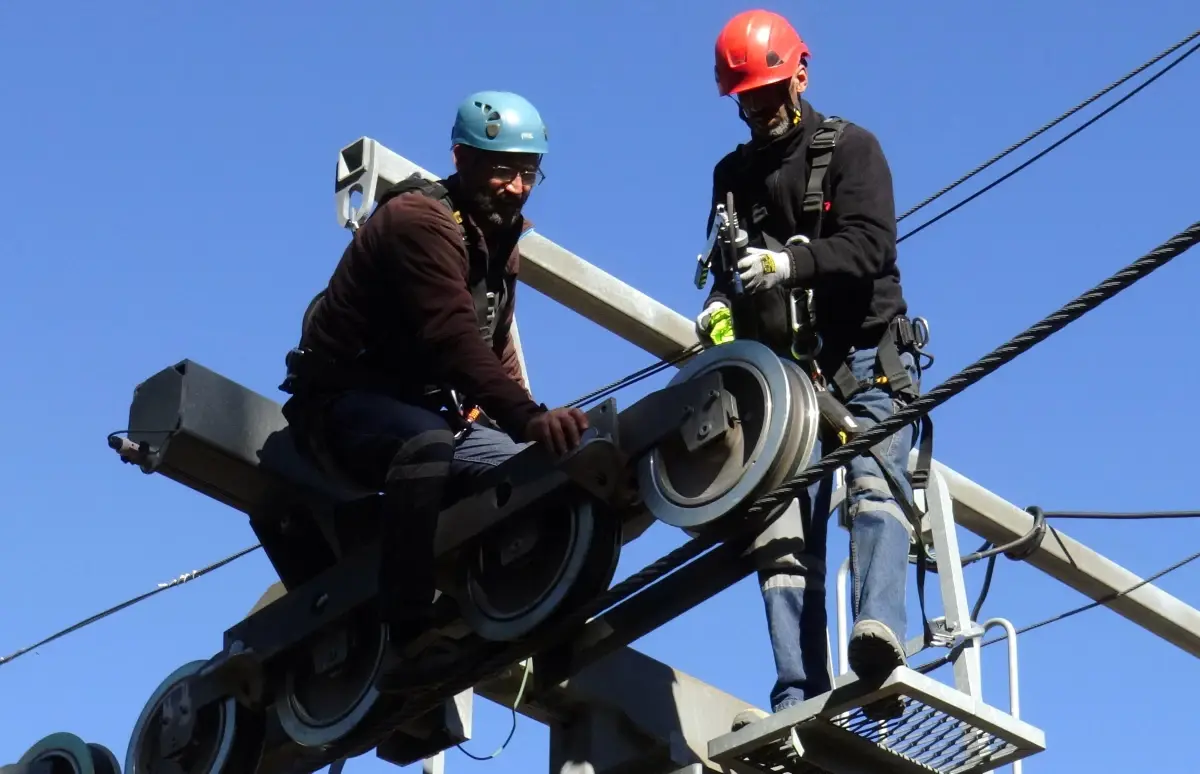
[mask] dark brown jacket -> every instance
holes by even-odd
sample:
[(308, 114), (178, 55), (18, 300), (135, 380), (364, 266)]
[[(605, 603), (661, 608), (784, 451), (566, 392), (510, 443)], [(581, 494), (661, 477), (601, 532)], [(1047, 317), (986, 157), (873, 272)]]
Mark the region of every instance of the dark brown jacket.
[[(507, 256), (503, 263), (493, 260), (481, 229), (468, 217), (463, 218), (467, 242), (446, 206), (418, 192), (398, 195), (375, 212), (356, 232), (329, 281), (324, 302), (316, 307), (302, 344), (342, 362), (353, 361), (378, 375), (400, 395), (418, 395), (425, 385), (447, 385), (460, 392), (508, 432), (522, 439), (529, 419), (546, 409), (533, 401), (525, 386), (511, 334), (519, 260), (517, 237), (532, 226), (527, 220), (508, 233), (492, 237), (495, 256)], [(469, 286), (487, 271), (489, 289), (497, 293), (499, 322), (490, 348), (482, 338)], [(457, 182), (453, 176), (443, 181), (454, 200)]]

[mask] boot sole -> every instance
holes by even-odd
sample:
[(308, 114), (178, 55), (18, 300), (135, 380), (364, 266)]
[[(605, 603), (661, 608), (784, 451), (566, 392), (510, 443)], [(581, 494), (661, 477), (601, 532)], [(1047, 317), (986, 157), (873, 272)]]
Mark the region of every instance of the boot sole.
[(903, 665), (903, 661), (891, 643), (881, 637), (870, 634), (866, 634), (855, 638), (849, 643), (847, 656), (850, 667), (860, 679), (874, 682), (883, 680), (896, 668)]

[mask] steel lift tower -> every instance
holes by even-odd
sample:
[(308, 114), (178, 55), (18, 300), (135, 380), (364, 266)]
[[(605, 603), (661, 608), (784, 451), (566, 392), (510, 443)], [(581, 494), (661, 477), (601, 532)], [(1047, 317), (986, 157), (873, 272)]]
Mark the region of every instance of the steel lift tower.
[[(1020, 763), (1046, 747), (1043, 733), (1020, 716), (1017, 633), (1003, 617), (974, 622), (966, 596), (956, 524), (1000, 546), (1030, 533), (1033, 516), (935, 461), (912, 550), (934, 557), (942, 614), (931, 619), (932, 644), (919, 637), (907, 643), (910, 657), (929, 649), (943, 650), (952, 666), (952, 685), (905, 666), (872, 685), (846, 669), (847, 564), (836, 572), (837, 615), (829, 668), (836, 678), (831, 692), (731, 732), (731, 720), (751, 705), (627, 646), (755, 571), (755, 562), (781, 540), (803, 539), (794, 502), (754, 540), (729, 539), (640, 592), (590, 611), (607, 596), (621, 549), (656, 520), (699, 535), (807, 467), (820, 421), (813, 386), (805, 374), (752, 341), (705, 349), (684, 362), (668, 385), (621, 409), (610, 398), (588, 411), (593, 428), (583, 445), (565, 460), (552, 460), (535, 446), (514, 457), (480, 488), (447, 505), (438, 527), (440, 618), (404, 655), (419, 660), (436, 653), (453, 668), (431, 670), (428, 685), (404, 701), (377, 693), (372, 682), (384, 665), (387, 632), (373, 616), (378, 496), (314, 465), (294, 449), (279, 404), (187, 359), (140, 382), (130, 409), (129, 438), (110, 440), (124, 461), (171, 478), (246, 514), (279, 578), (244, 620), (227, 630), (216, 656), (182, 666), (163, 681), (134, 722), (124, 774), (306, 774), (368, 752), (397, 765), (421, 762), (429, 774), (445, 769), (444, 751), (471, 738), (473, 697), (481, 695), (549, 725), (551, 774), (858, 774), (862, 772), (974, 774)], [(671, 358), (698, 344), (692, 322), (535, 233), (522, 240), (522, 281), (659, 358)], [(338, 220), (353, 229), (387, 187), (412, 174), (434, 176), (367, 137), (339, 152), (335, 191)], [(1095, 600), (1123, 592), (1142, 580), (1055, 529), (1025, 560)], [(1148, 584), (1106, 603), (1113, 611), (1200, 657), (1200, 612)], [(112, 752), (66, 733), (44, 738), (1, 774), (38, 774), (69, 765), (80, 774), (121, 774)], [(1009, 690), (983, 692), (979, 653), (983, 634), (993, 628), (1007, 634)], [(636, 468), (641, 503), (631, 506), (617, 497), (618, 483)], [(869, 709), (887, 700), (904, 708), (884, 721)]]

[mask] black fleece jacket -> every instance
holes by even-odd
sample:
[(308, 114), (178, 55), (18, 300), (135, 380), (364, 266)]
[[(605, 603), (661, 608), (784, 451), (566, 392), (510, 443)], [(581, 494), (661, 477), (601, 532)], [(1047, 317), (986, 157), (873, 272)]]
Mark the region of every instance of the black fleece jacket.
[[(876, 345), (892, 318), (907, 312), (897, 264), (896, 227), (892, 177), (879, 141), (869, 130), (849, 123), (840, 137), (825, 177), (826, 209), (819, 234), (807, 234), (811, 243), (789, 246), (792, 274), (789, 287), (808, 287), (814, 290), (817, 324), (825, 343), (823, 362), (841, 361), (850, 347), (864, 348)], [(712, 199), (706, 230), (717, 207), (732, 190), (740, 224), (749, 233), (751, 246), (766, 247), (764, 231), (781, 244), (797, 233), (810, 167), (806, 148), (824, 117), (802, 99), (800, 123), (783, 136), (765, 144), (744, 143), (720, 160), (714, 169)], [(791, 345), (786, 306), (789, 288), (778, 287), (766, 292), (746, 294), (730, 303), (731, 291), (717, 278), (705, 305), (719, 299), (730, 305), (737, 337), (758, 339), (784, 355)], [(755, 223), (750, 215), (757, 211), (760, 219)]]

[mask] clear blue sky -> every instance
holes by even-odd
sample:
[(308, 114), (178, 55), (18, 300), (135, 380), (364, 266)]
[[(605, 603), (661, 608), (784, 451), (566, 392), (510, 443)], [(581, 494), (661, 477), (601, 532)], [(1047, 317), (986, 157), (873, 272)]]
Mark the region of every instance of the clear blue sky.
[[(731, 101), (718, 99), (712, 77), (712, 38), (738, 6), (712, 0), (589, 3), (419, 4), (366, 0), (352, 4), (263, 2), (6, 4), (0, 12), (0, 144), (8, 150), (0, 206), (5, 364), (0, 389), (9, 442), (0, 475), (6, 537), (0, 547), (0, 652), (8, 653), (81, 618), (254, 542), (244, 517), (165, 479), (121, 466), (105, 444), (105, 433), (124, 427), (133, 385), (169, 364), (190, 357), (273, 398), (306, 301), (325, 281), (348, 237), (335, 225), (331, 181), (337, 149), (366, 134), (442, 175), (449, 170), (448, 130), (457, 100), (481, 87), (517, 90), (541, 107), (551, 129), (548, 179), (528, 205), (540, 232), (690, 317), (702, 299), (690, 283), (714, 161), (746, 135)], [(1129, 4), (1078, 0), (1015, 0), (1005, 3), (777, 3), (814, 47), (809, 96), (818, 109), (858, 121), (878, 134), (893, 166), (898, 209), (904, 209), (1195, 28), (1192, 0)], [(1198, 218), (1200, 60), (1190, 60), (1121, 109), (1026, 172), (901, 247), (900, 263), (911, 308), (932, 322), (936, 383)], [(936, 412), (938, 458), (1019, 505), (1106, 510), (1199, 508), (1189, 476), (1197, 376), (1195, 310), (1200, 254), (1193, 251)], [(66, 729), (124, 755), (130, 728), (150, 691), (178, 664), (211, 655), (275, 576), (265, 558), (258, 554), (177, 589), (0, 668), (0, 763), (11, 762), (43, 734)], [(1049, 748), (1027, 771), (1194, 771), (1195, 703), (1180, 698), (1200, 690), (1198, 661), (1103, 608), (1021, 639), (1023, 715), (1046, 730)], [(773, 677), (758, 591), (749, 579), (638, 643), (646, 652), (761, 706)], [(650, 357), (526, 287), (518, 317), (538, 398), (557, 405), (646, 364)], [(1200, 523), (1071, 523), (1066, 531), (1136, 572), (1146, 575), (1196, 550)], [(1087, 600), (1035, 569), (1002, 559), (985, 612), (1027, 624)], [(548, 731), (524, 719), (507, 753), (482, 765), (451, 752), (452, 771), (532, 772), (546, 765)], [(623, 576), (682, 541), (676, 532), (657, 526), (622, 557)], [(473, 751), (490, 753), (508, 731), (507, 713), (480, 701)], [(1005, 707), (1002, 647), (985, 656), (987, 699)], [(1160, 585), (1198, 605), (1200, 567), (1189, 566)], [(369, 755), (347, 766), (355, 774), (385, 770)], [(836, 532), (831, 568), (844, 556), (844, 533)], [(976, 566), (967, 571), (973, 595), (982, 573)]]

